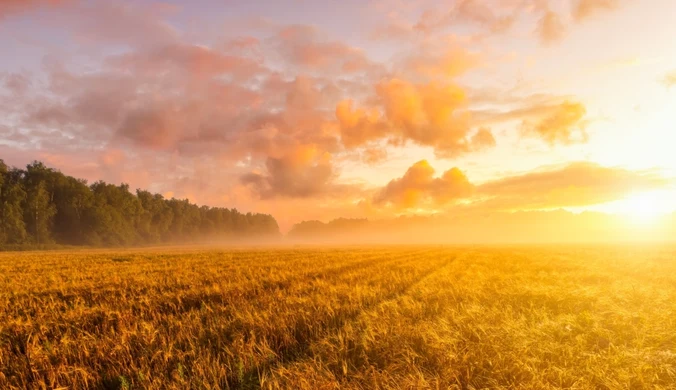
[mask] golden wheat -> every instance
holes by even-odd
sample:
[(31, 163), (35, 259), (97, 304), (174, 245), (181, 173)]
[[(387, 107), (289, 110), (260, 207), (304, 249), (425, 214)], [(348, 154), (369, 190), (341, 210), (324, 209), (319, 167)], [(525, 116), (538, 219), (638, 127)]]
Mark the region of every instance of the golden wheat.
[(203, 249), (172, 249), (22, 253), (0, 253), (0, 388), (17, 389), (166, 389), (225, 389), (248, 388), (292, 389), (547, 388), (676, 388), (676, 251), (668, 248), (556, 247), (468, 248), (404, 247), (400, 248), (314, 248), (229, 250)]

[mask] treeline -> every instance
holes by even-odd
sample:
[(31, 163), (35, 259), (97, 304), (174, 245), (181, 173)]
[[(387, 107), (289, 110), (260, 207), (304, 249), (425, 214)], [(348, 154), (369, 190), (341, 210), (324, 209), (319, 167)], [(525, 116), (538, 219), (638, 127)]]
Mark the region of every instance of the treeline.
[(379, 220), (351, 219), (339, 218), (326, 223), (318, 221), (304, 221), (293, 226), (287, 237), (297, 243), (356, 244), (494, 244), (609, 243), (656, 242), (673, 244), (676, 240), (676, 212), (665, 214), (651, 222), (648, 227), (627, 216), (590, 211), (575, 213), (563, 209), (508, 212), (489, 212), (470, 209), (466, 212), (458, 211), (451, 213), (417, 216), (401, 216)]
[(300, 243), (306, 242), (319, 243), (370, 243), (374, 244), (419, 242), (419, 237), (418, 233), (431, 226), (435, 226), (439, 222), (439, 218), (412, 216), (401, 216), (394, 218), (379, 220), (369, 220), (365, 218), (338, 218), (325, 223), (317, 220), (303, 221), (294, 225), (289, 231), (287, 236), (290, 240)]
[(312, 239), (333, 236), (333, 237), (347, 234), (354, 235), (370, 228), (373, 223), (366, 219), (337, 218), (326, 223), (317, 220), (303, 221), (292, 226), (288, 234), (288, 238), (301, 239)]
[(142, 190), (131, 193), (127, 184), (115, 185), (99, 181), (88, 186), (88, 181), (67, 176), (36, 161), (30, 164), (24, 169), (9, 167), (0, 158), (0, 247), (15, 246), (43, 246), (52, 244), (102, 246), (117, 246), (155, 244), (170, 242), (191, 242), (200, 240), (247, 236), (279, 235), (279, 229), (276, 221), (272, 216), (263, 214), (241, 213), (234, 209), (200, 206), (191, 203), (187, 200), (166, 199), (161, 195)]

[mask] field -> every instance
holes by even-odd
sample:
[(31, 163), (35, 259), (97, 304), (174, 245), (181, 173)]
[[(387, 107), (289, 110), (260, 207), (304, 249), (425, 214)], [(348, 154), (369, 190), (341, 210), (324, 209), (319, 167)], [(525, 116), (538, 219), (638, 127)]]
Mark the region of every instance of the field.
[(672, 248), (612, 247), (390, 247), (298, 248), (227, 250), (182, 248), (143, 250), (0, 253), (0, 389), (218, 389), (368, 389), (592, 388), (597, 389), (676, 388), (676, 250)]

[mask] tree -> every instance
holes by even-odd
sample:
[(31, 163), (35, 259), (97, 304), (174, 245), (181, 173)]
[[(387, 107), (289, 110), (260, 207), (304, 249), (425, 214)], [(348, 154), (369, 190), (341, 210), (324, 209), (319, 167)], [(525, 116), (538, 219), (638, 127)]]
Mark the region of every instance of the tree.
[(168, 233), (173, 220), (173, 212), (161, 194), (153, 194), (147, 191), (137, 189), (137, 196), (141, 204), (142, 213), (139, 219), (139, 233), (146, 242), (155, 243), (160, 242), (168, 237)]
[(27, 239), (27, 235), (25, 223), (23, 217), (23, 204), (26, 198), (26, 193), (23, 188), (22, 183), (22, 172), (16, 169), (9, 169), (0, 158), (0, 245), (5, 244), (23, 244)]
[(24, 176), (24, 184), (26, 191), (26, 204), (24, 208), (24, 219), (28, 232), (32, 237), (33, 241), (38, 244), (51, 243), (52, 222), (57, 211), (52, 201), (53, 192), (47, 187), (54, 184), (53, 171), (40, 162), (35, 161), (27, 166)]
[(76, 245), (87, 244), (87, 232), (91, 230), (92, 226), (86, 219), (87, 214), (93, 206), (93, 195), (87, 184), (86, 180), (76, 179), (57, 172), (53, 195), (54, 203), (57, 213), (54, 219), (53, 232), (56, 239), (60, 242)]
[(25, 170), (7, 167), (0, 159), (0, 246), (11, 244), (43, 244), (52, 243), (78, 245), (128, 245), (174, 241), (179, 242), (219, 238), (229, 236), (279, 234), (276, 220), (270, 215), (249, 213), (243, 214), (234, 209), (199, 206), (191, 203), (187, 200), (165, 199), (160, 195), (141, 190), (131, 193), (127, 184), (117, 186), (100, 181), (88, 186), (86, 181), (67, 176), (36, 161), (28, 165)]

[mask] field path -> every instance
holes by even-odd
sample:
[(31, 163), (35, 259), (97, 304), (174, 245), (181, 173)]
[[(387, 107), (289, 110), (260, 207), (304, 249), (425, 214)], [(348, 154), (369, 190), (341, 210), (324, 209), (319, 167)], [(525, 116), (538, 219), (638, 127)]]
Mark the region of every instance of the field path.
[[(261, 385), (260, 380), (270, 372), (283, 366), (292, 364), (305, 359), (312, 359), (311, 348), (314, 343), (335, 336), (342, 329), (363, 314), (376, 309), (383, 304), (397, 300), (417, 285), (423, 283), (430, 277), (446, 268), (457, 258), (457, 254), (444, 254), (444, 260), (433, 266), (427, 268), (413, 279), (393, 290), (389, 291), (375, 300), (369, 301), (357, 309), (344, 313), (318, 332), (313, 338), (278, 351), (276, 356), (249, 371), (245, 374), (245, 382), (248, 386), (257, 387)], [(418, 258), (414, 257), (412, 261), (422, 261)], [(427, 262), (431, 259), (426, 257)]]

